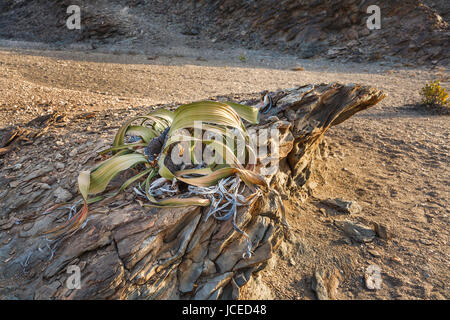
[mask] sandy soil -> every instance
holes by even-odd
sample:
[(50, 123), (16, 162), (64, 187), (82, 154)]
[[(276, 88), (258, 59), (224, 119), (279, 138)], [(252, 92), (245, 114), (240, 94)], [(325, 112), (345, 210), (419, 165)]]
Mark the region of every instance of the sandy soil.
[[(449, 207), (450, 191), (449, 148), (450, 118), (414, 105), (419, 101), (420, 88), (430, 79), (440, 78), (444, 87), (449, 88), (449, 71), (443, 68), (421, 69), (398, 64), (343, 64), (320, 60), (300, 60), (290, 56), (282, 56), (260, 51), (225, 51), (205, 57), (205, 51), (154, 56), (107, 54), (90, 51), (78, 52), (10, 48), (2, 47), (0, 51), (0, 128), (23, 123), (41, 115), (56, 111), (65, 112), (70, 120), (87, 111), (99, 111), (109, 116), (109, 121), (118, 122), (101, 134), (102, 121), (93, 119), (86, 130), (81, 128), (77, 138), (92, 141), (101, 137), (111, 139), (115, 129), (127, 116), (152, 105), (171, 103), (178, 104), (232, 93), (237, 98), (244, 98), (260, 91), (291, 87), (302, 84), (326, 82), (361, 83), (374, 86), (388, 93), (388, 97), (377, 106), (354, 117), (330, 131), (327, 136), (330, 156), (319, 164), (312, 178), (317, 184), (306, 203), (294, 198), (289, 203), (289, 220), (293, 235), (292, 240), (282, 246), (256, 284), (248, 285), (241, 298), (315, 299), (311, 284), (315, 270), (323, 269), (331, 273), (336, 284), (336, 299), (450, 299)], [(344, 218), (365, 223), (377, 222), (387, 227), (391, 240), (377, 239), (368, 245), (351, 242), (332, 222), (337, 218)], [(323, 204), (322, 199), (339, 198), (358, 202), (363, 210), (356, 215), (341, 217)], [(367, 290), (364, 281), (365, 270), (371, 263), (381, 267), (383, 284), (380, 290)], [(32, 145), (5, 156), (3, 165), (13, 165), (18, 161), (34, 161), (23, 157), (40, 146)], [(59, 138), (67, 133), (67, 128), (56, 128), (49, 134)], [(57, 152), (62, 145), (44, 146), (51, 152)], [(238, 55), (245, 55), (247, 62), (241, 62)], [(291, 71), (295, 67), (302, 67), (304, 71)], [(53, 158), (50, 153), (40, 161)]]

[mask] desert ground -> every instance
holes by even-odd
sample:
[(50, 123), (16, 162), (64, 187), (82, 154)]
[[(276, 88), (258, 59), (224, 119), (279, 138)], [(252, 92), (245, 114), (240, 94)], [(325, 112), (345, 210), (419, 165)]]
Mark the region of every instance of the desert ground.
[[(47, 174), (43, 182), (53, 188), (63, 186), (73, 196), (77, 195), (76, 178), (79, 167), (72, 151), (84, 145), (108, 144), (125, 118), (141, 113), (159, 105), (174, 105), (227, 95), (239, 100), (256, 97), (264, 90), (272, 91), (311, 83), (335, 82), (371, 85), (387, 93), (387, 98), (374, 107), (358, 114), (328, 132), (325, 139), (328, 145), (328, 156), (318, 163), (312, 177), (310, 197), (306, 199), (292, 198), (285, 202), (292, 236), (290, 240), (282, 244), (266, 268), (242, 292), (240, 299), (316, 299), (312, 287), (316, 271), (324, 272), (331, 299), (450, 299), (449, 203), (450, 195), (449, 145), (450, 117), (446, 113), (420, 105), (420, 90), (428, 80), (439, 78), (448, 90), (450, 81), (448, 69), (438, 66), (418, 66), (408, 63), (342, 63), (330, 60), (303, 60), (292, 56), (263, 51), (225, 49), (221, 52), (202, 50), (152, 55), (75, 51), (47, 50), (43, 48), (23, 48), (3, 42), (0, 48), (0, 129), (23, 124), (37, 117), (57, 111), (66, 115), (65, 122), (51, 129), (35, 141), (0, 158), (0, 201), (3, 207), (14, 195), (18, 200), (28, 195), (32, 190), (13, 191), (14, 183), (30, 173), (37, 164), (52, 163), (59, 169)], [(385, 240), (379, 237), (367, 244), (355, 242), (334, 224), (334, 220), (343, 218), (369, 225), (375, 222), (387, 229)], [(358, 203), (361, 208), (359, 212), (344, 216), (326, 204), (325, 200), (339, 198)], [(382, 284), (379, 290), (369, 290), (365, 283), (366, 268), (376, 264), (381, 270)], [(10, 229), (0, 235), (2, 246), (7, 246)], [(9, 259), (2, 250), (1, 263)], [(24, 205), (33, 210), (32, 203)]]

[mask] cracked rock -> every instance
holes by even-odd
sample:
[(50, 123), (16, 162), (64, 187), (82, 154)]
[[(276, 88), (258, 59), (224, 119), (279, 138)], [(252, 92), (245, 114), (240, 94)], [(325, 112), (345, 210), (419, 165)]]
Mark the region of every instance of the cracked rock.
[(372, 242), (376, 234), (372, 229), (358, 222), (353, 222), (348, 220), (340, 221), (335, 220), (334, 222), (337, 227), (343, 231), (346, 235), (359, 242)]
[(63, 203), (67, 202), (73, 198), (71, 197), (73, 197), (71, 193), (65, 189), (61, 187), (59, 187), (54, 191), (54, 195), (56, 198), (56, 203)]

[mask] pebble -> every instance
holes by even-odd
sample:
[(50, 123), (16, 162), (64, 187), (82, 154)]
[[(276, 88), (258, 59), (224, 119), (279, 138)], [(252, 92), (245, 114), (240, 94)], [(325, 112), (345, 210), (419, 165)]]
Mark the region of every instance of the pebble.
[(337, 198), (335, 199), (328, 199), (321, 201), (326, 205), (336, 209), (341, 212), (347, 214), (356, 214), (360, 213), (362, 209), (360, 205), (355, 201), (349, 201)]
[(375, 234), (373, 230), (366, 226), (358, 222), (353, 222), (348, 220), (340, 221), (335, 219), (334, 224), (343, 231), (346, 235), (359, 242), (370, 242), (374, 240)]
[(370, 253), (373, 257), (378, 258), (382, 257), (381, 256), (381, 255), (377, 250), (373, 249), (368, 249), (369, 255)]
[(33, 227), (34, 223), (32, 222), (30, 223), (24, 224), (23, 229), (23, 231), (27, 231), (31, 229)]
[(429, 246), (433, 245), (433, 242), (430, 241), (425, 239), (419, 239), (419, 242), (422, 244)]
[(75, 157), (73, 156), (77, 155), (78, 150), (76, 149), (78, 148), (74, 148), (69, 154), (70, 157)]
[(392, 261), (397, 263), (402, 264), (402, 261), (399, 257), (395, 256), (393, 257), (391, 257), (391, 259)]
[(351, 245), (352, 243), (351, 239), (346, 237), (341, 240), (348, 245)]
[(312, 282), (312, 290), (316, 292), (317, 299), (322, 300), (329, 300), (329, 298), (325, 283), (323, 278), (323, 274), (320, 272), (316, 271)]
[(377, 290), (381, 289), (382, 282), (381, 273), (381, 268), (377, 265), (371, 265), (366, 269), (365, 276), (365, 281), (366, 287), (370, 290)]
[(60, 162), (56, 162), (54, 165), (57, 170), (62, 170), (66, 167), (65, 166), (64, 164)]
[(384, 240), (386, 240), (390, 239), (390, 234), (387, 227), (384, 225), (376, 222), (372, 222), (372, 224), (376, 233), (378, 237)]
[(54, 195), (56, 198), (56, 203), (61, 203), (68, 202), (73, 197), (71, 193), (61, 187), (59, 187), (54, 191)]
[(45, 176), (43, 177), (42, 177), (40, 181), (42, 182), (40, 183), (47, 183), (50, 179), (50, 177), (49, 176)]
[(339, 271), (335, 268), (333, 273), (330, 276), (328, 280), (328, 284), (329, 294), (330, 299), (336, 300), (337, 298), (338, 289), (341, 277)]
[(9, 185), (11, 188), (15, 188), (22, 182), (18, 180), (15, 181), (13, 181), (9, 183)]
[(40, 189), (47, 190), (51, 189), (50, 185), (49, 185), (46, 183), (38, 183), (36, 184)]

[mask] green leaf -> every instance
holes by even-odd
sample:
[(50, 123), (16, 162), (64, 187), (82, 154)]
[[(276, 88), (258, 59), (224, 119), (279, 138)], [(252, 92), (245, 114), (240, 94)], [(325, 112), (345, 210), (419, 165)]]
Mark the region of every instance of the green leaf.
[(169, 136), (178, 130), (186, 128), (195, 128), (196, 122), (207, 123), (211, 123), (217, 125), (221, 125), (236, 128), (245, 132), (245, 128), (238, 114), (229, 105), (213, 101), (203, 101), (180, 106), (175, 112), (174, 118), (169, 132)]
[(132, 118), (124, 123), (118, 131), (116, 135), (113, 143), (113, 147), (118, 147), (124, 144), (124, 138), (129, 128), (133, 122), (140, 119), (144, 119), (141, 126), (148, 120), (152, 120), (154, 124), (152, 130), (156, 130), (155, 134), (163, 130), (171, 124), (174, 116), (173, 112), (163, 109), (159, 109), (148, 114), (143, 116), (139, 116)]
[(89, 194), (96, 194), (104, 191), (111, 180), (120, 172), (127, 169), (132, 167), (137, 164), (147, 162), (146, 156), (136, 153), (128, 154), (107, 160), (98, 167), (95, 171), (91, 172), (90, 177), (90, 181)]
[(131, 126), (128, 128), (126, 133), (131, 135), (138, 136), (142, 138), (144, 142), (148, 144), (151, 140), (159, 135), (156, 131), (150, 128), (142, 126)]
[(239, 115), (242, 118), (253, 124), (258, 124), (260, 119), (259, 118), (259, 110), (256, 108), (251, 106), (247, 106), (242, 104), (235, 103), (227, 101), (225, 103), (231, 106)]

